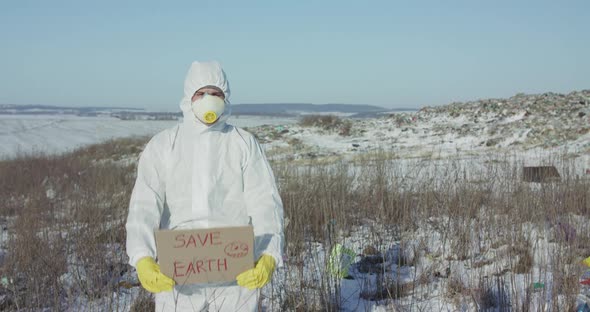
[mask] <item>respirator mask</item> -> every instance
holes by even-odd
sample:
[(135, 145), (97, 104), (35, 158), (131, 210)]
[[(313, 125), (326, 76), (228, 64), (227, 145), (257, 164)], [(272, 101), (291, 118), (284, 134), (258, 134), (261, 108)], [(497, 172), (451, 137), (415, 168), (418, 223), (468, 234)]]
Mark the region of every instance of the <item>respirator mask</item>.
[(210, 125), (216, 122), (223, 113), (225, 109), (225, 101), (219, 97), (210, 95), (205, 93), (201, 98), (192, 103), (192, 110), (196, 117), (203, 123), (207, 125)]

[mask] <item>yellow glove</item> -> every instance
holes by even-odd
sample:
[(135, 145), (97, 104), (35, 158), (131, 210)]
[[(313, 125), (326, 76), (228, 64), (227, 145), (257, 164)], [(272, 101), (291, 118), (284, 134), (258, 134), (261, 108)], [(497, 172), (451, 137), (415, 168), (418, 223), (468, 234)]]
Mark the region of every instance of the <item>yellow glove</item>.
[(584, 264), (589, 267), (590, 267), (590, 257), (587, 258), (582, 261), (583, 265)]
[(238, 285), (247, 288), (251, 290), (262, 287), (270, 281), (276, 265), (274, 257), (266, 254), (263, 254), (259, 259), (256, 264), (254, 268), (246, 271), (238, 275), (236, 278)]
[(152, 293), (158, 293), (164, 291), (171, 291), (175, 284), (174, 280), (166, 276), (160, 272), (160, 266), (155, 262), (153, 258), (149, 257), (143, 257), (137, 262), (136, 267), (139, 280), (142, 286), (148, 291)]

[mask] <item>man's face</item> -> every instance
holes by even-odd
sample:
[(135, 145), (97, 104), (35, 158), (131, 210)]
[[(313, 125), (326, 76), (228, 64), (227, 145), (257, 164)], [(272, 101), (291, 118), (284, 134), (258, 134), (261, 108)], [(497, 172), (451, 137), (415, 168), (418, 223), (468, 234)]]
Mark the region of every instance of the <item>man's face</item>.
[(207, 86), (200, 89), (195, 92), (191, 99), (192, 103), (200, 99), (206, 94), (208, 94), (212, 96), (216, 96), (222, 99), (225, 99), (225, 96), (222, 90), (216, 87), (211, 86)]

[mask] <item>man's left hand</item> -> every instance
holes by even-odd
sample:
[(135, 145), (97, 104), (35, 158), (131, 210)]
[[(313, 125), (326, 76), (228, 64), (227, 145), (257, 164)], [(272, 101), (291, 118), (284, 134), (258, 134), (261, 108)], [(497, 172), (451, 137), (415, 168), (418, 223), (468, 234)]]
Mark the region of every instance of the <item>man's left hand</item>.
[(275, 269), (276, 263), (274, 257), (267, 254), (263, 254), (256, 263), (255, 267), (240, 274), (236, 278), (238, 285), (247, 288), (251, 290), (261, 288), (269, 282)]

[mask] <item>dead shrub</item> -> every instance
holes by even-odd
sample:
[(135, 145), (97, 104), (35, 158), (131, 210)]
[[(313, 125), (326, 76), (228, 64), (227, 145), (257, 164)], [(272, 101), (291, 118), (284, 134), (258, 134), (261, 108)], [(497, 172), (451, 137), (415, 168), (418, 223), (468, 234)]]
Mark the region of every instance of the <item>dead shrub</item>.
[(343, 122), (343, 123), (339, 128), (339, 135), (342, 136), (348, 136), (352, 135), (352, 125), (353, 127), (352, 121), (348, 120), (347, 120)]
[(450, 277), (446, 285), (446, 296), (450, 298), (454, 298), (458, 296), (462, 296), (468, 293), (468, 289), (464, 284), (458, 277), (454, 276), (453, 276), (451, 277)]
[[(576, 306), (577, 297), (580, 292), (579, 275), (569, 274), (562, 272), (555, 272), (553, 278), (554, 283), (553, 286), (553, 291), (555, 292), (552, 296), (551, 304), (553, 308), (557, 311), (574, 311)], [(564, 300), (560, 300), (560, 294)]]
[(513, 265), (512, 270), (515, 274), (525, 274), (531, 272), (533, 267), (534, 261), (530, 244), (526, 240), (522, 240), (515, 245), (511, 247), (511, 259), (516, 256), (517, 262)]
[(478, 299), (479, 310), (486, 310), (493, 309), (497, 311), (511, 311), (511, 305), (509, 293), (503, 278), (497, 277), (492, 280), (485, 278), (480, 280), (479, 286)]
[(355, 213), (350, 203), (354, 203), (352, 188), (352, 178), (344, 168), (346, 164), (340, 164), (333, 168), (313, 166), (303, 170), (292, 170), (295, 168), (278, 167), (277, 175), (282, 182), (280, 189), (286, 216), (289, 218), (289, 225), (286, 229), (285, 235), (292, 246), (301, 246), (308, 238), (317, 241), (323, 241), (330, 238), (337, 231), (346, 229), (350, 219)]
[(15, 220), (14, 227), (14, 233), (8, 244), (8, 248), (11, 252), (8, 255), (4, 270), (8, 278), (13, 281), (12, 301), (20, 308), (52, 308), (58, 311), (65, 293), (63, 288), (61, 277), (67, 270), (67, 261), (66, 242), (62, 235), (61, 229), (57, 227), (48, 228), (33, 214), (24, 213)]
[(77, 160), (62, 156), (48, 156), (40, 154), (12, 160), (0, 161), (0, 196), (4, 201), (0, 208), (0, 215), (5, 216), (12, 216), (18, 213), (27, 202), (31, 196), (43, 195), (45, 197), (52, 197), (52, 193), (58, 196), (62, 193), (67, 186), (67, 179), (73, 175), (76, 171), (85, 166)]
[[(92, 299), (107, 296), (116, 291), (119, 285), (120, 279), (129, 269), (124, 252), (121, 248), (114, 248), (114, 246), (123, 246), (118, 243), (118, 229), (114, 229), (108, 226), (108, 223), (90, 223), (79, 227), (71, 232), (73, 240), (70, 242), (73, 256), (70, 261), (73, 282), (78, 290), (88, 298)], [(120, 223), (117, 227), (121, 227)]]
[(142, 290), (131, 306), (130, 308), (130, 312), (136, 312), (155, 311), (155, 301), (153, 295), (149, 294), (146, 290)]
[(352, 124), (351, 120), (344, 120), (337, 116), (331, 115), (308, 115), (301, 117), (298, 124), (304, 127), (317, 127), (327, 131), (337, 131), (340, 135), (344, 136), (348, 136), (351, 134)]

